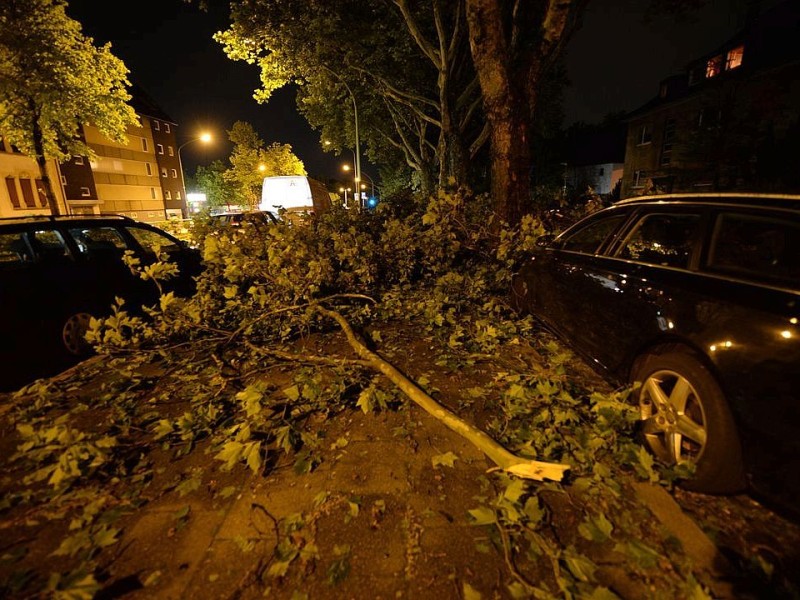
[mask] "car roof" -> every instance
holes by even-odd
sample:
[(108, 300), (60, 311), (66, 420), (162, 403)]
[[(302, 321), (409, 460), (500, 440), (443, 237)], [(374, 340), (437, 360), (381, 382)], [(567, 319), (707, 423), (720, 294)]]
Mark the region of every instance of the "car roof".
[(48, 223), (77, 222), (108, 221), (114, 221), (150, 225), (127, 216), (116, 214), (95, 214), (93, 215), (31, 215), (8, 217), (0, 218), (0, 225), (13, 224)]
[(632, 197), (615, 202), (612, 206), (623, 206), (645, 204), (694, 204), (744, 206), (765, 207), (773, 207), (787, 209), (800, 210), (800, 195), (787, 194), (752, 193), (731, 192), (727, 193), (664, 194)]

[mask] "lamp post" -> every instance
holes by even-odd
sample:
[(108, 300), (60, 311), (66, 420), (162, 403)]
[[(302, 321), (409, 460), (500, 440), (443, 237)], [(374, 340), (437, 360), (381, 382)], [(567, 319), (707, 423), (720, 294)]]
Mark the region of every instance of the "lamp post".
[(181, 175), (181, 186), (184, 192), (183, 196), (186, 197), (185, 182), (185, 178), (182, 166), (181, 151), (184, 147), (193, 142), (198, 141), (202, 141), (205, 145), (212, 141), (211, 133), (205, 132), (198, 136), (190, 139), (178, 146), (177, 153), (179, 163), (179, 167)]
[[(369, 181), (371, 186), (372, 194), (373, 198), (375, 194), (375, 185), (373, 179), (365, 172), (361, 171), (361, 175), (365, 176)], [(361, 184), (359, 179), (355, 179), (355, 187), (357, 191), (365, 188), (364, 184)], [(342, 171), (349, 171), (351, 167), (349, 164), (342, 164)]]
[(373, 180), (367, 173), (362, 171), (361, 175), (365, 176), (369, 181), (371, 185), (371, 196), (374, 197), (375, 195), (375, 184)]
[(354, 163), (355, 171), (356, 189), (358, 189), (358, 183), (360, 180), (361, 171), (360, 166), (359, 130), (358, 123), (358, 116), (356, 100), (354, 95), (348, 84), (336, 73), (334, 71), (323, 65), (323, 68), (330, 73), (344, 85), (351, 97), (353, 103), (354, 111), (355, 139), (355, 158)]

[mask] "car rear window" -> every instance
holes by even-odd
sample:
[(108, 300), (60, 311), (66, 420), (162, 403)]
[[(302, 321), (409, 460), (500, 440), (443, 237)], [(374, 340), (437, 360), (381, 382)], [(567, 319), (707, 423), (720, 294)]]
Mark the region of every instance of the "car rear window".
[(713, 270), (744, 276), (753, 280), (787, 284), (794, 289), (800, 289), (800, 222), (774, 217), (749, 214), (724, 213), (717, 216), (708, 259), (708, 267)]
[(688, 268), (700, 224), (700, 214), (653, 213), (643, 216), (635, 225), (618, 252), (618, 257), (641, 262), (678, 268)]
[(164, 234), (147, 228), (130, 226), (126, 228), (136, 240), (143, 248), (145, 252), (151, 252), (155, 254), (162, 252), (171, 252), (179, 249), (179, 245), (175, 241)]

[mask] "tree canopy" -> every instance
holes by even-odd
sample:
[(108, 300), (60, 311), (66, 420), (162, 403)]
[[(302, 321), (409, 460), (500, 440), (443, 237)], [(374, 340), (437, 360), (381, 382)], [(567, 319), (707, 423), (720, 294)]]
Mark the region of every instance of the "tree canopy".
[(227, 133), (230, 140), (233, 144), (233, 150), (227, 162), (215, 161), (207, 167), (198, 166), (193, 183), (203, 190), (207, 198), (208, 206), (214, 207), (224, 206), (251, 209), (259, 206), (263, 177), (287, 175), (307, 175), (303, 162), (293, 152), (289, 144), (273, 143), (267, 146), (249, 122), (237, 121)]
[(122, 61), (112, 54), (110, 44), (96, 47), (92, 39), (83, 35), (80, 23), (67, 17), (65, 0), (4, 0), (0, 5), (0, 132), (23, 153), (36, 159), (41, 171), (51, 209), (55, 215), (59, 212), (45, 166), (47, 158), (63, 162), (74, 155), (93, 156), (93, 152), (82, 138), (82, 125), (89, 123), (111, 140), (125, 142), (127, 126), (139, 124), (136, 112), (127, 104), (130, 100), (128, 70)]

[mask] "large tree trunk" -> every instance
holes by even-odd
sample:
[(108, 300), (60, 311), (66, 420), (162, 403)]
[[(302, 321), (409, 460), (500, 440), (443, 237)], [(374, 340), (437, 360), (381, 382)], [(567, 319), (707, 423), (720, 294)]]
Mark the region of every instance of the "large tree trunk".
[(481, 87), (487, 121), (491, 130), (492, 192), (496, 216), (514, 226), (528, 209), (530, 194), (530, 131), (541, 77), (558, 55), (575, 23), (573, 17), (578, 14), (587, 0), (525, 0), (509, 3), (499, 0), (466, 0), (470, 47)]
[[(47, 170), (47, 160), (44, 153), (43, 133), (37, 117), (33, 121), (33, 132), (34, 150), (37, 164), (39, 168), (42, 181), (45, 189), (48, 205), (53, 215), (60, 215), (60, 211), (55, 193), (49, 176)], [(34, 114), (37, 114), (36, 106), (32, 101), (29, 103)]]
[(503, 221), (513, 226), (519, 223), (523, 214), (528, 211), (530, 195), (530, 164), (531, 160), (529, 136), (530, 121), (526, 104), (518, 100), (512, 104), (508, 98), (505, 106), (485, 106), (491, 129), (491, 190), (497, 227)]
[(524, 95), (513, 80), (511, 47), (506, 41), (500, 0), (467, 0), (467, 19), (472, 55), (481, 86), (486, 117), (491, 131), (491, 189), (496, 219), (513, 225), (519, 222), (529, 195), (530, 182), (529, 167), (529, 126), (531, 107), (526, 103)]

